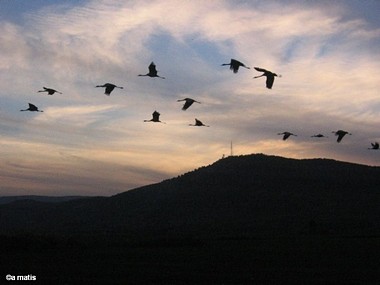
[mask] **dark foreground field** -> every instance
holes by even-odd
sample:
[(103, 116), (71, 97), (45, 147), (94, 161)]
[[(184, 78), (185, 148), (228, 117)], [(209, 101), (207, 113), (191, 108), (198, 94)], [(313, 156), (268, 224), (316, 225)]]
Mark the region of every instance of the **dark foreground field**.
[(1, 277), (4, 281), (6, 275), (35, 275), (38, 281), (33, 283), (56, 284), (380, 284), (380, 262), (379, 258), (380, 248), (380, 237), (342, 237), (306, 235), (295, 237), (289, 237), (238, 239), (199, 240), (189, 239), (181, 240), (123, 241), (122, 237), (111, 242), (105, 235), (100, 239), (54, 238), (26, 236), (12, 237), (1, 237)]

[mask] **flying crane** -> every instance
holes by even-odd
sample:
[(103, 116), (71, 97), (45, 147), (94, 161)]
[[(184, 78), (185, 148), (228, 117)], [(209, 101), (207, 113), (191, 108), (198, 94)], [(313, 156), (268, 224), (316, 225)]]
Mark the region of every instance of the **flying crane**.
[(274, 81), (274, 77), (281, 77), (281, 75), (277, 75), (277, 74), (262, 68), (256, 67), (254, 67), (257, 71), (262, 72), (263, 72), (263, 74), (258, 76), (252, 77), (254, 78), (258, 78), (264, 76), (266, 76), (266, 87), (269, 89), (271, 89), (273, 85)]
[(195, 124), (189, 124), (189, 126), (200, 126), (211, 127), (208, 125), (203, 124), (200, 120), (199, 120), (195, 118)]
[(341, 141), (345, 135), (352, 135), (352, 134), (346, 131), (342, 130), (337, 130), (339, 131), (332, 131), (333, 134), (334, 132), (337, 137), (338, 135), (337, 141), (338, 143), (341, 142)]
[(164, 79), (166, 78), (164, 77), (159, 76), (157, 70), (156, 71), (156, 66), (153, 61), (152, 63), (151, 61), (151, 63), (148, 68), (149, 68), (149, 72), (146, 74), (140, 74), (137, 76), (143, 76), (156, 77)]
[(38, 107), (31, 103), (28, 103), (29, 107), (27, 109), (19, 110), (22, 111), (32, 111), (39, 112), (43, 112), (43, 111), (38, 109)]
[(234, 71), (233, 72), (233, 73), (237, 73), (239, 69), (239, 67), (243, 67), (249, 69), (251, 68), (249, 67), (248, 67), (243, 63), (237, 60), (233, 59), (231, 59), (230, 63), (225, 63), (220, 66), (228, 66), (228, 65), (230, 66), (230, 70)]
[(52, 94), (57, 93), (61, 94), (63, 93), (51, 88), (43, 87), (44, 90), (40, 90), (36, 92), (47, 92), (48, 95), (54, 95)]
[(152, 119), (148, 120), (144, 120), (144, 122), (156, 122), (165, 123), (163, 122), (162, 122), (159, 120), (160, 114), (159, 112), (155, 111), (152, 113)]
[(177, 102), (185, 101), (185, 103), (182, 108), (183, 111), (187, 110), (193, 103), (198, 103), (200, 104), (201, 102), (195, 100), (190, 98), (187, 98), (183, 99), (177, 100)]
[(106, 83), (102, 85), (98, 85), (94, 87), (105, 87), (105, 92), (104, 94), (108, 96), (110, 95), (112, 91), (116, 88), (123, 89), (123, 87), (117, 86), (114, 84), (108, 83)]
[(290, 136), (298, 136), (290, 132), (285, 131), (287, 132), (279, 133), (277, 134), (279, 135), (283, 135), (283, 139), (284, 141), (288, 139)]

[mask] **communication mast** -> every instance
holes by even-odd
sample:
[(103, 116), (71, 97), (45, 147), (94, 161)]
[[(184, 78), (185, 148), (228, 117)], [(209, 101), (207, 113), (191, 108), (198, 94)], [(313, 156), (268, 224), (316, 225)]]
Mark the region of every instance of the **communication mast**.
[(231, 140), (230, 147), (230, 156), (233, 156), (233, 145)]

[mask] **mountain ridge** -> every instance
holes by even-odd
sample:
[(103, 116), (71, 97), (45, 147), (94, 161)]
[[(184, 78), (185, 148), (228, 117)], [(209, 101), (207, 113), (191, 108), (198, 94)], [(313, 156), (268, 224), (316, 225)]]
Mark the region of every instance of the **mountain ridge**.
[(49, 234), (75, 234), (114, 233), (126, 235), (131, 238), (194, 237), (198, 238), (227, 236), (234, 237), (250, 237), (266, 235), (287, 235), (310, 234), (376, 235), (380, 234), (378, 202), (380, 198), (378, 188), (380, 181), (380, 167), (362, 165), (326, 159), (312, 159), (300, 160), (260, 154), (241, 156), (231, 156), (162, 182), (137, 188), (108, 197), (100, 197), (80, 199), (56, 203), (42, 203), (15, 202), (0, 206), (0, 233), (13, 232), (39, 232)]
[(72, 200), (76, 199), (80, 199), (88, 197), (89, 196), (54, 196), (34, 195), (20, 195), (16, 196), (8, 195), (6, 196), (0, 196), (0, 205), (10, 203), (15, 201), (24, 200), (30, 200), (39, 201), (43, 202), (54, 203)]

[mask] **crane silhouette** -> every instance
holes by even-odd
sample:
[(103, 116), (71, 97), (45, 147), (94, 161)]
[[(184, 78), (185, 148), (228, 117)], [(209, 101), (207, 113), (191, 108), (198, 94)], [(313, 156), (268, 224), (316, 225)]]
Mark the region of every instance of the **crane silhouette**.
[(200, 120), (199, 120), (195, 118), (195, 124), (189, 124), (189, 126), (200, 126), (211, 127), (208, 125), (203, 124)]
[(234, 71), (233, 72), (233, 73), (237, 73), (239, 69), (240, 66), (245, 68), (249, 69), (251, 68), (246, 66), (246, 65), (239, 61), (234, 59), (231, 59), (230, 63), (225, 63), (220, 66), (224, 66), (228, 65), (230, 66), (230, 70)]
[(371, 143), (372, 147), (373, 148), (367, 148), (373, 150), (378, 150), (379, 148), (379, 143), (377, 142), (373, 143)]
[(150, 66), (149, 64), (149, 72), (146, 74), (140, 74), (137, 76), (143, 76), (156, 77), (160, 78), (165, 79), (165, 77), (158, 76), (156, 68), (156, 64), (155, 66), (154, 62), (151, 62)]
[(43, 87), (44, 90), (40, 90), (37, 92), (47, 92), (48, 95), (54, 95), (52, 94), (57, 93), (61, 94), (63, 93), (51, 88)]
[(177, 102), (185, 101), (185, 103), (182, 108), (183, 111), (187, 110), (194, 102), (196, 103), (200, 103), (198, 104), (202, 103), (191, 98), (187, 98), (183, 99), (177, 100)]
[(288, 139), (290, 136), (298, 136), (290, 132), (285, 131), (287, 132), (279, 133), (277, 134), (279, 135), (283, 135), (283, 139), (284, 141)]
[(160, 113), (156, 111), (155, 110), (152, 114), (152, 119), (148, 120), (144, 120), (144, 122), (158, 122), (166, 124), (164, 123), (166, 122), (162, 122), (159, 120), (160, 114)]
[(94, 87), (105, 87), (105, 92), (104, 94), (108, 96), (110, 96), (111, 92), (116, 88), (123, 89), (123, 87), (117, 86), (113, 84), (109, 83), (106, 83), (102, 85), (98, 85)]
[(341, 142), (341, 141), (345, 135), (352, 135), (352, 134), (346, 131), (342, 130), (337, 130), (339, 131), (332, 131), (333, 134), (334, 132), (337, 137), (338, 135), (337, 141), (338, 143)]
[(258, 78), (264, 76), (266, 76), (266, 87), (269, 89), (271, 89), (273, 85), (274, 81), (274, 77), (281, 77), (281, 75), (278, 75), (272, 72), (262, 68), (256, 67), (254, 67), (257, 71), (262, 72), (263, 72), (263, 74), (258, 76), (252, 77), (254, 78)]
[(29, 103), (28, 102), (29, 106), (27, 109), (19, 110), (22, 111), (32, 111), (39, 112), (43, 112), (43, 111), (38, 109), (38, 107), (33, 104)]
[(322, 137), (328, 138), (328, 137), (322, 134), (317, 134), (315, 135), (310, 136), (312, 137), (319, 138), (324, 138)]

